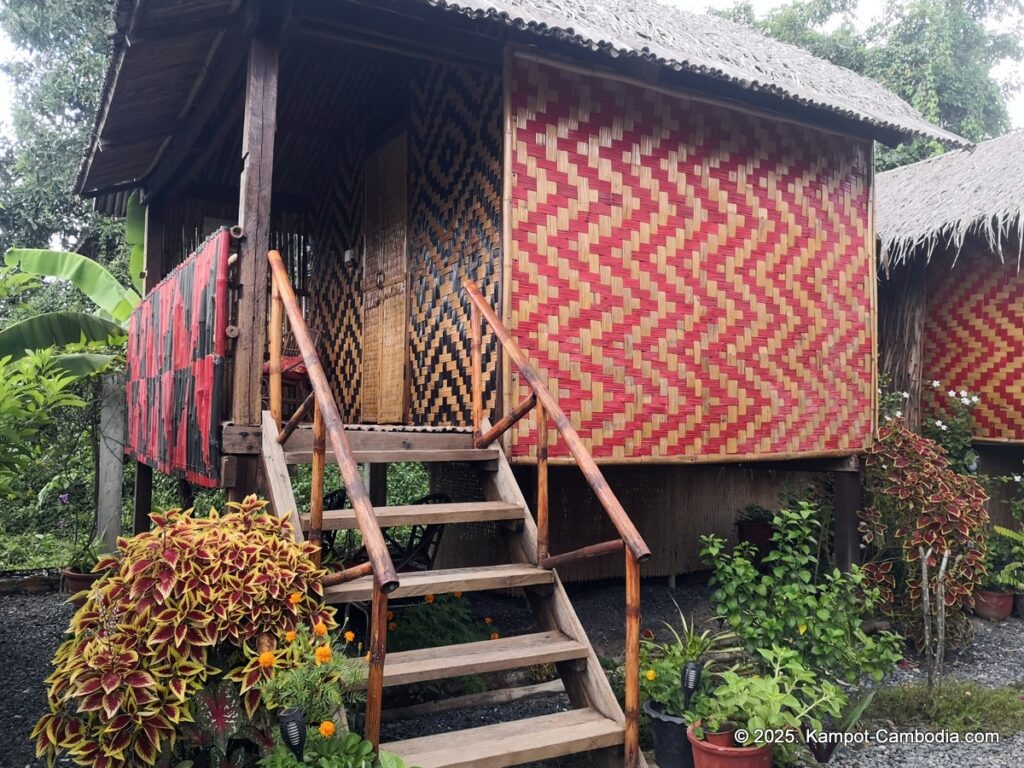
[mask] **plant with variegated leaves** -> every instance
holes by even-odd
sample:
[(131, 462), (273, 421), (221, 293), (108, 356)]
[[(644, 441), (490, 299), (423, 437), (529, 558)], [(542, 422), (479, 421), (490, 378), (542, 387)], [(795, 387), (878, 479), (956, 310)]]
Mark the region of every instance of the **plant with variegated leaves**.
[[(321, 571), (310, 558), (315, 545), (294, 543), (288, 524), (265, 511), (266, 504), (251, 496), (222, 516), (212, 509), (206, 518), (195, 517), (190, 510), (151, 515), (155, 530), (118, 541), (118, 554), (101, 559), (96, 569), (105, 573), (69, 626), (73, 637), (60, 646), (54, 658), (55, 671), (49, 678), (49, 711), (36, 725), (37, 754), (52, 759), (64, 752), (80, 765), (107, 768), (153, 765), (162, 751), (177, 740), (182, 725), (193, 722), (192, 698), (218, 675), (231, 676), (246, 665), (245, 650), (272, 651), (277, 637), (304, 624), (334, 626), (333, 611), (322, 604)], [(245, 710), (251, 718), (261, 706), (256, 676), (244, 679), (239, 689)]]

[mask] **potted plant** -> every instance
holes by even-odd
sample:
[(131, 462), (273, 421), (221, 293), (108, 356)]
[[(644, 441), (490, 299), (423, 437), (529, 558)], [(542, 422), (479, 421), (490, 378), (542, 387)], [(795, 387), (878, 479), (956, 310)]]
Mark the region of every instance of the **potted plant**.
[(739, 649), (721, 648), (724, 643), (735, 636), (732, 632), (712, 633), (708, 630), (699, 633), (692, 619), (688, 620), (679, 609), (679, 629), (665, 623), (672, 636), (672, 641), (661, 643), (646, 639), (641, 642), (641, 692), (644, 699), (644, 712), (650, 718), (657, 762), (660, 768), (693, 768), (692, 750), (686, 737), (687, 717), (692, 704), (708, 686), (709, 677), (703, 673), (711, 650), (731, 652)]
[(1006, 584), (1002, 576), (1003, 570), (1011, 563), (1010, 547), (1005, 536), (995, 536), (989, 538), (989, 547), (984, 559), (985, 574), (979, 587), (974, 594), (974, 611), (979, 617), (994, 621), (1004, 621), (1011, 615), (1014, 605), (1014, 593)]
[(995, 526), (995, 532), (1006, 544), (1009, 550), (1007, 560), (997, 575), (998, 582), (1004, 587), (1013, 592), (1014, 609), (1017, 616), (1024, 618), (1024, 532), (999, 526)]
[(753, 544), (757, 551), (757, 562), (761, 562), (771, 549), (774, 530), (773, 522), (774, 514), (771, 510), (756, 504), (750, 504), (743, 508), (736, 522), (738, 541)]
[[(802, 734), (803, 729), (822, 730), (821, 718), (825, 716), (839, 717), (847, 701), (844, 695), (834, 683), (820, 680), (799, 661), (799, 655), (791, 649), (775, 646), (760, 650), (762, 675), (742, 676), (732, 669), (720, 674), (722, 682), (709, 696), (701, 699), (693, 714), (687, 734), (692, 747), (695, 768), (771, 768), (775, 744), (763, 739), (764, 731), (777, 732), (791, 730), (796, 735)], [(779, 749), (789, 749), (796, 745), (784, 744)]]
[(95, 546), (90, 540), (72, 553), (63, 572), (64, 582), (68, 592), (71, 596), (71, 602), (77, 607), (84, 605), (86, 598), (84, 593), (90, 589), (96, 581), (102, 577), (103, 571), (93, 572), (99, 560), (99, 556)]

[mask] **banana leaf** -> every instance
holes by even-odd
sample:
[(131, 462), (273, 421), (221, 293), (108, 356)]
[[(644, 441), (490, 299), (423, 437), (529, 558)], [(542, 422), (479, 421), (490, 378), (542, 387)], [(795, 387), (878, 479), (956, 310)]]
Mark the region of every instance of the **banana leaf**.
[(139, 200), (139, 194), (136, 190), (128, 199), (126, 212), (124, 238), (127, 244), (131, 247), (129, 259), (129, 271), (133, 286), (141, 294), (144, 289), (144, 284), (142, 274), (145, 267), (144, 261), (145, 251), (144, 247), (145, 239), (145, 220), (146, 210)]
[(22, 271), (71, 281), (99, 307), (107, 311), (118, 322), (125, 322), (140, 299), (136, 292), (121, 285), (113, 275), (97, 262), (75, 253), (40, 249), (24, 249), (12, 248), (5, 253), (5, 263), (11, 267), (19, 267)]
[(0, 331), (0, 357), (10, 355), (14, 360), (24, 357), (28, 351), (86, 342), (106, 342), (126, 335), (126, 330), (123, 326), (97, 316), (78, 312), (52, 312), (35, 316), (14, 324)]
[(102, 371), (108, 367), (115, 358), (116, 355), (87, 353), (75, 353), (73, 354), (60, 355), (54, 358), (55, 365), (74, 377), (83, 377)]

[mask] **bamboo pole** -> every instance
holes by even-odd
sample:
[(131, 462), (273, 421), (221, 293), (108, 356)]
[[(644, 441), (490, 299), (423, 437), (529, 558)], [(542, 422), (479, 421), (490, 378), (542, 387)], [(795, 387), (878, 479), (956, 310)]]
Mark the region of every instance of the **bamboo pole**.
[(276, 281), (272, 281), (270, 320), (268, 329), (269, 349), (269, 409), (276, 425), (280, 432), (282, 421), (282, 409), (283, 389), (281, 365), (282, 355), (283, 309), (280, 292)]
[(309, 529), (307, 539), (317, 545), (317, 550), (313, 557), (315, 564), (319, 567), (321, 559), (323, 517), (325, 464), (326, 454), (326, 438), (322, 413), (318, 403), (314, 401), (313, 406), (313, 454), (311, 474), (310, 509)]
[(367, 698), (364, 737), (373, 744), (375, 750), (379, 747), (384, 667), (386, 648), (388, 597), (381, 589), (375, 587), (372, 603), (371, 623), (369, 647), (370, 656), (367, 689)]
[(610, 554), (621, 550), (625, 547), (621, 539), (608, 541), (583, 547), (573, 551), (540, 559), (540, 567), (547, 569), (553, 569), (574, 562)]
[(306, 412), (315, 400), (314, 393), (310, 392), (289, 419), (288, 421), (280, 431), (276, 441), (283, 446), (300, 423)]
[(474, 441), (476, 448), (487, 448), (503, 434), (522, 419), (537, 404), (536, 395), (532, 394), (520, 403), (510, 412), (504, 416), (484, 434)]
[(537, 479), (536, 502), (538, 537), (538, 562), (545, 560), (549, 554), (549, 509), (548, 486), (548, 434), (547, 415), (543, 404), (538, 403), (536, 411), (537, 419)]
[(474, 441), (478, 440), (482, 433), (482, 355), (481, 346), (482, 338), (481, 318), (479, 309), (474, 303), (471, 308), (471, 341), (472, 369), (471, 373), (472, 385), (472, 405), (473, 435)]
[(640, 623), (640, 585), (639, 564), (631, 551), (626, 551), (625, 556), (626, 580), (626, 610), (625, 685), (625, 724), (624, 747), (626, 768), (639, 768), (639, 697)]
[(333, 586), (355, 580), (372, 574), (372, 568), (370, 563), (366, 562), (343, 570), (325, 575), (321, 581), (323, 587)]
[(611, 489), (586, 446), (538, 374), (472, 280), (465, 278), (463, 285), (473, 305), (479, 308), (484, 320), (489, 323), (510, 360), (514, 363), (538, 399), (538, 413), (541, 407), (550, 415), (580, 469), (627, 547), (641, 564), (651, 557), (650, 550)]
[(394, 591), (399, 585), (398, 577), (364, 485), (330, 387), (301, 312), (298, 301), (288, 280), (286, 269), (278, 251), (269, 251), (268, 258), (274, 280), (278, 283), (285, 312), (307, 368), (309, 380), (317, 401), (321, 407), (326, 431), (331, 443), (373, 570), (375, 583), (385, 594)]

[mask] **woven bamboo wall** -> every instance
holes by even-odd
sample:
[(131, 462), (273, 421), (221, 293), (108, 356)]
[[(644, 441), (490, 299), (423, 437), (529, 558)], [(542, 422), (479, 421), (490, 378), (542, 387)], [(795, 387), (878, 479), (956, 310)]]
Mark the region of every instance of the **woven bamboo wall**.
[[(1018, 271), (1016, 260), (1009, 256), (1002, 263), (996, 254), (977, 249), (961, 253), (953, 267), (949, 258), (934, 258), (927, 268), (927, 304), (922, 381), (923, 411), (927, 418), (941, 418), (946, 412), (949, 390), (965, 390), (980, 397), (980, 402), (973, 411), (976, 439), (1024, 443), (1024, 275)], [(939, 381), (939, 388), (931, 387), (932, 381)]]
[[(501, 124), (502, 116), (500, 76), (436, 64), (413, 80), (410, 114), (410, 225), (409, 232), (411, 279), (410, 343), (411, 365), (411, 422), (416, 424), (462, 425), (471, 423), (469, 307), (460, 283), (466, 275), (474, 279), (493, 306), (500, 306), (501, 250)], [(494, 337), (488, 332), (482, 345), (486, 412), (492, 413), (497, 401), (497, 355)]]
[[(874, 267), (868, 214), (870, 146), (864, 142), (516, 58), (512, 70), (513, 166), (510, 323), (601, 462), (766, 458), (861, 450), (870, 439), (874, 404)], [(533, 452), (532, 424), (523, 421), (513, 443), (514, 458), (528, 461)], [(565, 456), (563, 443), (551, 455)]]

